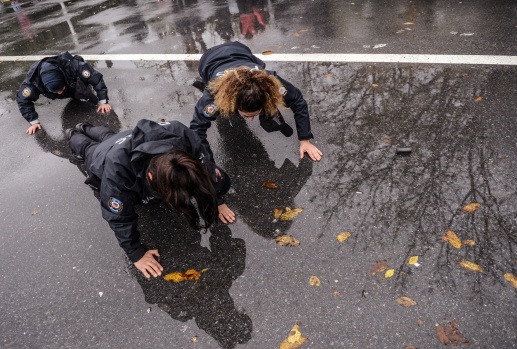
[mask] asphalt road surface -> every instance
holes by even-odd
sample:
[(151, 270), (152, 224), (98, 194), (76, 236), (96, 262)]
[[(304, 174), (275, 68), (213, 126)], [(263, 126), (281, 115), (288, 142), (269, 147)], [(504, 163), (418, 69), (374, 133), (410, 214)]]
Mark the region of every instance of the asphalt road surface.
[[(59, 2), (60, 1), (2, 1), (0, 7), (0, 348), (279, 348), (297, 322), (306, 341), (300, 348), (439, 348), (447, 338), (451, 347), (517, 349), (517, 291), (505, 277), (517, 276), (516, 92), (517, 3), (513, 1), (449, 0), (195, 1), (92, 0)], [(139, 209), (141, 240), (160, 251), (165, 272), (208, 269), (197, 282), (168, 283), (161, 278), (146, 280), (131, 266), (100, 213), (99, 203), (67, 149), (63, 130), (85, 120), (120, 130), (133, 128), (139, 119), (175, 119), (188, 124), (200, 93), (190, 85), (197, 76), (197, 55), (227, 40), (244, 42), (257, 54), (270, 50), (266, 65), (300, 88), (309, 104), (314, 142), (325, 153), (320, 163), (299, 159), (297, 139), (263, 131), (258, 124), (236, 118), (221, 120), (208, 131), (217, 162), (231, 175), (234, 184), (226, 202), (239, 215), (235, 224), (217, 226), (205, 235), (189, 229), (183, 219), (161, 207)], [(49, 101), (43, 97), (36, 103), (43, 130), (29, 137), (14, 97), (32, 61), (67, 50), (85, 56), (104, 76), (113, 110), (109, 115), (97, 114), (94, 107), (69, 100)], [(273, 209), (304, 208), (298, 216), (289, 221), (274, 221)], [(277, 245), (275, 237), (289, 233), (301, 243), (291, 247)], [(443, 238), (450, 229), (464, 242), (459, 249)], [(460, 261), (471, 262), (483, 269), (477, 272), (461, 267)], [(406, 308), (396, 301), (405, 296), (417, 303)], [(276, 191), (260, 186), (265, 179), (277, 183)], [(466, 204), (480, 204), (474, 212), (464, 213)], [(425, 63), (403, 60), (410, 55), (426, 59)], [(349, 231), (349, 239), (339, 243), (337, 235)], [(397, 154), (397, 148), (411, 148), (410, 154)], [(284, 111), (287, 122), (294, 126), (291, 112)], [(312, 276), (319, 278), (319, 286), (310, 284)], [(412, 256), (418, 256), (417, 264), (408, 264)]]

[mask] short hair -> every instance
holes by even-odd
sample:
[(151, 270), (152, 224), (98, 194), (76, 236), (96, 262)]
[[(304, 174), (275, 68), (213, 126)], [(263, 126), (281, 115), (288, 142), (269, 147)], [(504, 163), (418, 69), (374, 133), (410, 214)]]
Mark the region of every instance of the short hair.
[[(148, 180), (153, 195), (161, 199), (168, 208), (183, 214), (194, 229), (208, 228), (211, 224), (215, 222), (218, 213), (216, 199), (216, 192), (208, 172), (202, 163), (189, 154), (181, 150), (174, 150), (167, 153), (155, 156), (151, 160), (147, 170), (152, 176), (152, 180)], [(204, 221), (204, 225), (200, 225), (199, 215)], [(193, 198), (196, 201), (197, 209), (192, 201)]]
[(283, 96), (281, 92), (282, 84), (276, 77), (269, 74), (265, 70), (253, 69), (246, 67), (240, 67), (226, 70), (223, 75), (209, 82), (208, 87), (209, 91), (214, 97), (214, 103), (219, 112), (222, 116), (229, 116), (240, 110), (252, 112), (262, 109), (267, 116), (275, 116), (278, 112), (278, 106), (283, 107), (284, 103)]

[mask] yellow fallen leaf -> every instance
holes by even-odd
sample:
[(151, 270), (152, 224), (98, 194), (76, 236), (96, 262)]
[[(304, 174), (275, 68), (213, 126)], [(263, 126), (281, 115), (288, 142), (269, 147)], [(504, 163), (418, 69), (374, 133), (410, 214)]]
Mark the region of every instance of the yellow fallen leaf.
[(375, 83), (371, 84), (372, 87), (378, 87), (379, 85)]
[(480, 204), (475, 202), (464, 206), (462, 209), (462, 212), (465, 213), (472, 213), (476, 211), (480, 208)]
[(412, 22), (406, 22), (402, 24), (406, 25), (411, 25), (415, 23)]
[(297, 246), (301, 243), (291, 235), (283, 235), (281, 236), (276, 237), (276, 241), (279, 245), (288, 247)]
[(419, 257), (417, 256), (411, 256), (408, 262), (409, 265), (413, 265), (418, 262)]
[(191, 342), (196, 343), (197, 341), (197, 337), (193, 337), (191, 340)]
[(300, 29), (302, 30), (298, 30), (297, 33), (296, 31), (294, 35), (297, 36), (299, 36), (303, 33), (308, 31), (308, 29)]
[(209, 270), (209, 268), (205, 268), (201, 270), (201, 273), (203, 273)]
[(274, 215), (274, 219), (278, 219), (281, 215), (283, 211), (279, 209), (274, 209), (273, 211)]
[(311, 276), (309, 282), (310, 285), (313, 286), (320, 286), (321, 283), (320, 282), (319, 278), (316, 276)]
[(324, 75), (326, 76), (324, 77), (331, 77), (335, 74), (329, 73)]
[(447, 241), (454, 247), (458, 249), (461, 248), (462, 244), (461, 240), (460, 239), (453, 230), (448, 230), (443, 238), (443, 240)]
[(303, 210), (302, 208), (290, 209), (287, 206), (286, 208), (286, 213), (285, 211), (282, 215), (281, 213), (280, 219), (285, 221), (290, 220), (291, 220), (301, 213)]
[(417, 304), (415, 301), (408, 297), (403, 296), (398, 298), (397, 297), (396, 302), (399, 304), (407, 308), (408, 308)]
[(481, 96), (480, 96), (476, 98), (475, 101), (475, 102), (479, 102), (482, 101), (483, 97)]
[(164, 280), (172, 282), (176, 282), (189, 281), (196, 281), (200, 278), (201, 274), (197, 271), (194, 269), (190, 269), (184, 272), (176, 272), (170, 273), (164, 276)]
[(514, 288), (517, 288), (517, 277), (510, 273), (505, 273), (504, 276), (505, 280), (511, 284)]
[(480, 272), (484, 272), (483, 271), (482, 267), (472, 262), (464, 260), (461, 260), (459, 263), (462, 267), (470, 271)]
[(338, 233), (337, 239), (339, 242), (343, 242), (351, 236), (351, 233), (349, 232), (343, 232), (339, 234)]
[(475, 245), (475, 241), (473, 240), (463, 240), (462, 243), (467, 246), (473, 246)]
[(263, 51), (262, 54), (265, 55), (270, 55), (274, 52), (270, 50), (265, 50), (267, 51)]
[(268, 189), (277, 189), (278, 187), (276, 183), (270, 180), (266, 180), (261, 183), (262, 186)]
[(391, 278), (394, 274), (395, 270), (394, 269), (390, 269), (386, 271), (385, 274), (385, 278), (388, 279), (386, 278)]
[(290, 332), (288, 338), (285, 339), (281, 344), (279, 348), (280, 349), (297, 349), (303, 344), (304, 344), (308, 337), (304, 336), (301, 332), (299, 327), (299, 323), (296, 323)]

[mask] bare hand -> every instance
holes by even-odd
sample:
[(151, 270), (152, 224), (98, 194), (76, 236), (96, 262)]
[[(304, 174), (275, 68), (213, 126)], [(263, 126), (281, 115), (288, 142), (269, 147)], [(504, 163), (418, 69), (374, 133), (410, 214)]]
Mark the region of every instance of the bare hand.
[(233, 223), (235, 220), (235, 214), (226, 204), (222, 204), (218, 206), (219, 215), (218, 213), (218, 215), (219, 219), (224, 223)]
[(39, 123), (31, 125), (26, 131), (26, 135), (27, 134), (31, 135), (36, 133), (37, 130), (41, 130), (41, 125)]
[(219, 169), (217, 168), (215, 168), (215, 172), (217, 181), (218, 181), (223, 178), (223, 177)]
[(158, 250), (148, 250), (141, 259), (134, 263), (138, 270), (142, 272), (146, 278), (150, 278), (150, 274), (154, 277), (160, 276), (163, 268), (153, 256), (153, 255), (159, 257)]
[(110, 104), (106, 103), (104, 104), (102, 104), (98, 107), (97, 112), (104, 112), (106, 113), (112, 110), (112, 106), (111, 108)]
[(303, 159), (305, 151), (308, 154), (312, 160), (316, 161), (320, 161), (323, 155), (323, 154), (317, 147), (312, 144), (311, 144), (309, 140), (301, 140), (300, 143), (300, 149), (299, 147), (300, 154), (300, 158)]

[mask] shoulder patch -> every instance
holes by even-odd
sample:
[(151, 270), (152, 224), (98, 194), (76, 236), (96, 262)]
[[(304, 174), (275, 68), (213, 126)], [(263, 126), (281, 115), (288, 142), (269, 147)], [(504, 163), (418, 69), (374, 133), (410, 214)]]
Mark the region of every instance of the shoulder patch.
[(120, 213), (123, 209), (123, 203), (119, 200), (113, 197), (110, 197), (108, 204), (109, 209), (113, 212), (116, 213)]
[(287, 94), (287, 90), (283, 85), (279, 90), (280, 94), (283, 96), (285, 96)]
[(86, 69), (84, 69), (81, 73), (83, 77), (83, 78), (88, 79), (91, 75), (90, 71)]
[(31, 89), (29, 87), (25, 87), (22, 91), (22, 95), (25, 97), (29, 97), (31, 94)]
[(211, 104), (206, 105), (204, 109), (204, 114), (206, 117), (210, 117), (214, 115), (217, 110), (217, 108), (214, 103), (209, 103)]

